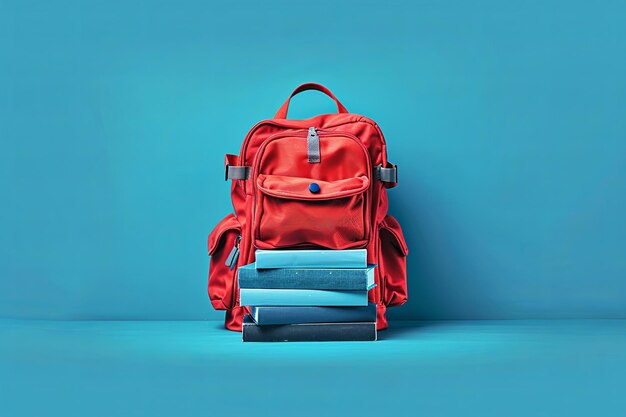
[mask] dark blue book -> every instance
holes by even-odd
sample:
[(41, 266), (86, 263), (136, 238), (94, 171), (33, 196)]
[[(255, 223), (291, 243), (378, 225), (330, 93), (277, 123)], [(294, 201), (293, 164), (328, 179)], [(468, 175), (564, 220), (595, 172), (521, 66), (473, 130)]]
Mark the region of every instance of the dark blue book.
[(290, 289), (310, 289), (356, 291), (368, 290), (374, 287), (374, 271), (375, 265), (370, 265), (366, 268), (344, 269), (296, 269), (288, 268), (266, 269), (256, 269), (255, 263), (239, 267), (238, 274), (238, 280), (239, 288)]
[(342, 307), (296, 306), (297, 307), (284, 306), (250, 307), (251, 316), (256, 324), (263, 325), (295, 324), (314, 323), (360, 322), (372, 322), (376, 321), (376, 303), (369, 303), (368, 306)]
[(249, 315), (244, 316), (242, 336), (244, 342), (281, 342), (314, 341), (373, 341), (377, 340), (376, 322), (329, 323), (292, 324), (263, 326), (257, 325)]

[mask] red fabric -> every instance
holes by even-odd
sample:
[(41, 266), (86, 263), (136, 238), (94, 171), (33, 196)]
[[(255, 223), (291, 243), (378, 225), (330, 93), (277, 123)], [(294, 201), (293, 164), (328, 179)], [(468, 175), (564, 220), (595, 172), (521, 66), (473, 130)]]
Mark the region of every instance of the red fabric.
[(406, 258), (408, 251), (399, 223), (391, 215), (387, 215), (381, 223), (379, 227), (379, 241), (380, 241), (378, 258), (379, 262), (378, 266), (379, 276), (382, 292), (381, 298), (384, 305), (389, 306), (395, 306), (404, 304), (407, 300), (408, 293), (407, 289), (406, 270)]
[(237, 306), (233, 308), (226, 311), (225, 320), (225, 328), (229, 330), (242, 332), (242, 323), (244, 315), (250, 313), (246, 307)]
[[(297, 88), (279, 110), (274, 119), (262, 121), (252, 128), (244, 140), (239, 156), (227, 155), (226, 164), (252, 166), (249, 180), (232, 180), (231, 191), (235, 215), (229, 215), (218, 224), (209, 237), (209, 253), (211, 257), (209, 280), (209, 295), (214, 308), (227, 310), (225, 325), (230, 330), (241, 330), (241, 322), (246, 309), (239, 306), (236, 272), (224, 264), (233, 247), (237, 246), (239, 251), (237, 266), (253, 263), (255, 249), (320, 248), (334, 249), (367, 248), (369, 264), (379, 264), (374, 273), (377, 286), (369, 292), (369, 299), (377, 304), (377, 326), (380, 331), (388, 326), (385, 316), (387, 306), (399, 305), (407, 301), (406, 270), (406, 258), (408, 251), (400, 226), (395, 219), (387, 214), (387, 187), (396, 186), (373, 179), (373, 166), (391, 167), (387, 160), (385, 139), (376, 123), (365, 117), (349, 113), (330, 91), (321, 85), (309, 83)], [(336, 101), (339, 113), (322, 115), (304, 120), (285, 120), (291, 96), (309, 89), (322, 91)], [(308, 163), (307, 133), (310, 127), (317, 128), (321, 158), (319, 163)], [(320, 189), (318, 193), (309, 192), (310, 183), (316, 183)]]

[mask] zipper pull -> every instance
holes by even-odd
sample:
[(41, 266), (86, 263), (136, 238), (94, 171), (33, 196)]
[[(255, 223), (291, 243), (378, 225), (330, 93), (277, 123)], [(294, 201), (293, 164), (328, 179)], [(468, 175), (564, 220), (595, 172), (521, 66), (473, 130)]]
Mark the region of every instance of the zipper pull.
[(239, 235), (238, 235), (236, 239), (235, 243), (228, 256), (225, 262), (225, 266), (229, 266), (230, 270), (233, 270), (235, 268), (239, 254), (239, 244), (243, 236)]
[(320, 163), (320, 147), (319, 136), (317, 130), (313, 127), (308, 128), (307, 142), (307, 146), (308, 162), (311, 163)]

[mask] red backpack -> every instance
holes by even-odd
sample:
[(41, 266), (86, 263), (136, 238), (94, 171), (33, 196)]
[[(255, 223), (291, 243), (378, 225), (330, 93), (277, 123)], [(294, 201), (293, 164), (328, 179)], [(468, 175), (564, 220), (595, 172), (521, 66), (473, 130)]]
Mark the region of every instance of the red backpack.
[[(388, 206), (387, 189), (397, 185), (397, 166), (388, 162), (385, 139), (377, 124), (366, 117), (350, 113), (326, 87), (309, 82), (296, 88), (272, 119), (258, 122), (246, 136), (239, 155), (225, 155), (225, 179), (232, 179), (231, 192), (235, 215), (230, 214), (220, 221), (208, 237), (208, 252), (210, 256), (208, 291), (214, 309), (226, 310), (225, 328), (241, 332), (243, 317), (248, 308), (240, 306), (236, 275), (238, 266), (255, 262), (255, 249), (327, 248), (332, 249), (367, 248), (368, 264), (377, 264), (375, 279), (376, 285), (369, 293), (369, 300), (377, 303), (377, 326), (379, 330), (387, 327), (386, 307), (400, 305), (407, 301), (406, 258), (408, 251), (399, 223), (387, 213)], [(325, 93), (337, 103), (338, 114), (326, 114), (303, 120), (286, 120), (290, 98), (305, 90), (315, 90)]]

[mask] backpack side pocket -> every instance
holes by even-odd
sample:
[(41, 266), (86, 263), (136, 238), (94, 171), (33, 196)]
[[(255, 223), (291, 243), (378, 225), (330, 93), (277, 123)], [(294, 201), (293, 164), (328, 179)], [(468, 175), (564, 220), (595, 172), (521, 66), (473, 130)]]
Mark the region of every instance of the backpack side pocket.
[(241, 239), (241, 225), (237, 219), (233, 214), (229, 214), (217, 224), (208, 237), (208, 253), (210, 257), (210, 261), (208, 283), (208, 292), (211, 303), (216, 310), (225, 310), (230, 309), (234, 306), (236, 298), (234, 283), (239, 252), (239, 242)]
[(386, 306), (395, 306), (404, 304), (407, 300), (408, 296), (407, 287), (407, 281), (406, 258), (408, 254), (408, 249), (400, 226), (396, 219), (388, 214), (381, 223), (379, 230), (379, 273), (381, 289), (381, 301)]

